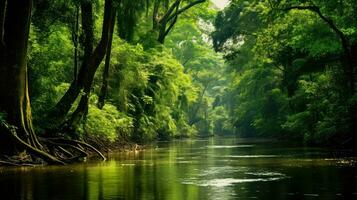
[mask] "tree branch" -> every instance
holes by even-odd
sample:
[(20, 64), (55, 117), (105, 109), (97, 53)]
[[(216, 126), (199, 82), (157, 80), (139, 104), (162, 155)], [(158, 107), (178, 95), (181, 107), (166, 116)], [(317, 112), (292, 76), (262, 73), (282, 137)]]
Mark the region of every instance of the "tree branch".
[[(175, 14), (175, 16), (171, 23), (170, 22), (170, 26), (166, 29), (168, 30), (165, 30), (164, 37), (166, 37), (173, 28), (177, 21), (178, 17), (179, 16)], [(180, 3), (178, 3), (176, 7), (176, 9), (175, 13), (177, 13), (179, 10)]]
[(172, 13), (175, 9), (181, 2), (181, 0), (176, 0), (170, 7), (166, 12), (163, 17), (159, 20), (159, 24), (160, 23), (170, 20), (168, 19), (172, 17), (170, 17)]
[(338, 28), (331, 19), (330, 19), (323, 15), (319, 7), (315, 6), (293, 6), (282, 9), (285, 11), (288, 11), (296, 9), (297, 10), (309, 10), (317, 14), (324, 22), (328, 24), (330, 28), (334, 30), (335, 33), (339, 36), (341, 40), (346, 40), (346, 37), (342, 31), (338, 29)]
[(180, 9), (172, 15), (169, 16), (167, 20), (169, 21), (170, 20), (179, 15), (185, 11), (198, 4), (203, 3), (207, 0), (198, 0), (196, 1), (195, 1), (191, 3)]
[(310, 10), (315, 12), (320, 9), (316, 6), (290, 6), (292, 7), (283, 8), (282, 10), (286, 11), (295, 10), (293, 9), (302, 10)]

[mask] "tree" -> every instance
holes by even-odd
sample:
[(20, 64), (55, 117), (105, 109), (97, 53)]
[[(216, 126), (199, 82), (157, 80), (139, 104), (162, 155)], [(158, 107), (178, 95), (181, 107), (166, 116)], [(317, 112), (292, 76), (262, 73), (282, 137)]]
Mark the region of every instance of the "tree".
[[(0, 103), (0, 110), (6, 113), (6, 120), (10, 125), (1, 122), (1, 132), (7, 133), (7, 135), (2, 134), (1, 144), (1, 150), (3, 154), (5, 152), (11, 155), (17, 150), (21, 151), (26, 150), (52, 163), (61, 163), (63, 162), (43, 151), (43, 147), (39, 142), (35, 134), (32, 124), (32, 116), (28, 88), (27, 59), (27, 48), (29, 33), (30, 23), (32, 4), (32, 0), (22, 0), (18, 1), (1, 1), (1, 13), (5, 15), (1, 18), (3, 26), (1, 28), (1, 54), (0, 92), (2, 96)], [(12, 127), (16, 127), (16, 132)]]
[(349, 92), (351, 96), (353, 96), (355, 92), (355, 80), (354, 71), (356, 63), (353, 63), (352, 48), (350, 43), (350, 39), (340, 30), (332, 20), (324, 15), (319, 7), (314, 5), (311, 5), (307, 6), (293, 6), (284, 8), (283, 10), (288, 11), (296, 9), (297, 10), (308, 10), (313, 12), (317, 14), (321, 20), (323, 20), (336, 34), (339, 38), (344, 52), (344, 58), (346, 61), (347, 69), (345, 69), (347, 78), (348, 76), (348, 82)]
[[(1, 1), (2, 5), (7, 3), (6, 10), (3, 5), (1, 12), (5, 16), (1, 18), (2, 29), (1, 32), (1, 55), (0, 92), (2, 95), (0, 102), (0, 109), (6, 112), (8, 122), (18, 127), (20, 136), (31, 145), (38, 148), (40, 146), (35, 136), (32, 125), (31, 116), (31, 109), (28, 91), (27, 58), (27, 44), (29, 33), (29, 29), (32, 1), (26, 0), (20, 1), (24, 6), (19, 6), (12, 2)], [(18, 12), (22, 14), (15, 14)]]
[[(1, 154), (13, 155), (20, 152), (26, 151), (33, 156), (38, 157), (51, 164), (64, 164), (87, 156), (85, 149), (90, 149), (98, 153), (104, 160), (105, 158), (100, 152), (90, 145), (84, 142), (59, 138), (41, 138), (41, 143), (34, 131), (32, 123), (32, 117), (29, 93), (28, 89), (29, 87), (27, 67), (27, 51), (31, 18), (32, 0), (22, 0), (17, 2), (11, 1), (0, 1), (0, 7), (2, 15), (1, 20), (1, 40), (0, 53), (1, 51), (0, 67), (1, 73), (0, 92), (3, 96), (0, 101), (0, 111), (6, 114), (5, 120), (1, 119), (0, 129), (3, 134), (1, 136)], [(108, 1), (107, 8), (107, 14), (107, 18), (113, 19), (112, 1)], [(16, 163), (6, 162), (7, 163), (17, 165)], [(85, 147), (79, 149), (78, 145)], [(65, 150), (69, 148), (72, 150)]]
[[(160, 5), (161, 1), (159, 0), (155, 0), (154, 2), (153, 17), (153, 29), (154, 31), (158, 31), (159, 35), (158, 36), (157, 41), (162, 44), (164, 43), (166, 37), (174, 27), (177, 21), (180, 14), (181, 14), (192, 7), (198, 4), (206, 2), (204, 1), (206, 0), (199, 0), (188, 2), (186, 5), (182, 6), (180, 5), (183, 4), (183, 0), (175, 0), (169, 7), (169, 0), (164, 0), (164, 4), (163, 5), (164, 10), (161, 14), (160, 9)], [(159, 15), (162, 14), (162, 16)]]
[[(114, 25), (115, 13), (115, 8), (112, 0), (106, 0), (105, 3), (102, 32), (102, 36), (98, 44), (93, 52), (83, 61), (79, 71), (77, 81), (73, 81), (70, 86), (70, 87), (53, 109), (52, 109), (48, 115), (52, 122), (58, 122), (53, 124), (56, 126), (50, 128), (56, 128), (60, 125), (65, 121), (66, 116), (80, 93), (81, 89), (84, 89), (84, 93), (78, 106), (72, 117), (72, 122), (78, 121), (80, 120), (74, 120), (74, 118), (81, 119), (86, 111), (86, 107), (88, 106), (88, 100), (91, 87), (95, 73), (96, 72), (106, 53), (109, 42), (112, 32), (110, 31)], [(88, 39), (90, 34), (86, 34)]]

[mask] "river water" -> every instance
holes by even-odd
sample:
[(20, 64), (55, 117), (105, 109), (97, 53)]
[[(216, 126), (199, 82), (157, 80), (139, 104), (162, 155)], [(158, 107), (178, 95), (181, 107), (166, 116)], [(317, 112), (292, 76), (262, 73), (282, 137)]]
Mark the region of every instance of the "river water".
[(0, 185), (1, 199), (55, 199), (62, 200), (71, 199), (75, 200), (84, 199), (159, 199), (177, 200), (194, 199), (208, 200), (213, 199), (273, 199), (357, 199), (357, 158), (353, 152), (347, 151), (336, 151), (320, 148), (307, 148), (294, 146), (271, 141), (234, 138), (213, 138), (205, 140), (189, 140), (157, 143), (143, 152), (131, 152), (112, 154), (106, 162), (94, 162), (65, 166), (42, 167), (0, 168)]

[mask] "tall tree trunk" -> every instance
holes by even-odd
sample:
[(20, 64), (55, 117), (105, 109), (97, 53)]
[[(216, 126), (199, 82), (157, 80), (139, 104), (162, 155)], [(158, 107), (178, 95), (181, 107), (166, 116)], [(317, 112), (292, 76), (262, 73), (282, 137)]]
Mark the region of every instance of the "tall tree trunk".
[(74, 69), (73, 80), (75, 81), (77, 80), (78, 66), (78, 44), (79, 44), (78, 40), (79, 22), (79, 8), (80, 7), (76, 6), (76, 16), (74, 25), (73, 30), (73, 35), (74, 53)]
[(78, 80), (72, 82), (70, 87), (54, 108), (50, 111), (48, 115), (49, 119), (52, 124), (50, 128), (58, 128), (57, 126), (63, 123), (67, 114), (80, 93), (81, 89), (88, 91), (89, 90), (94, 77), (96, 71), (103, 59), (106, 53), (106, 49), (109, 41), (110, 30), (112, 22), (114, 18), (114, 13), (113, 0), (105, 0), (105, 4), (103, 24), (101, 40), (95, 49), (93, 53), (90, 54), (87, 59), (84, 60), (80, 68), (78, 75)]
[[(88, 112), (88, 103), (92, 86), (93, 81), (95, 73), (95, 71), (93, 71), (91, 75), (85, 80), (84, 85), (84, 91), (83, 89), (84, 94), (81, 98), (81, 99), (78, 106), (75, 111), (72, 115), (71, 118), (68, 123), (70, 130), (74, 130), (79, 124), (81, 120), (85, 118)], [(106, 46), (107, 57), (108, 59), (108, 50), (110, 53), (111, 47), (111, 42), (113, 34), (113, 31), (115, 23), (115, 10), (113, 7), (113, 11), (109, 25), (110, 23), (109, 32), (107, 32), (108, 36), (107, 47)], [(109, 66), (110, 58), (110, 54), (109, 56), (109, 60), (105, 60), (107, 61)]]
[(0, 47), (1, 49), (4, 44), (3, 38), (4, 34), (4, 24), (6, 9), (6, 0), (0, 0), (0, 43), (1, 47)]
[[(12, 0), (7, 2), (3, 31), (4, 35), (3, 40), (4, 47), (2, 51), (0, 63), (0, 112), (6, 112), (6, 122), (0, 120), (0, 154), (14, 155), (19, 152), (28, 151), (30, 155), (41, 158), (51, 164), (66, 164), (60, 158), (69, 162), (73, 158), (64, 158), (63, 154), (58, 156), (59, 151), (57, 151), (55, 156), (47, 153), (48, 149), (43, 147), (38, 141), (33, 129), (32, 122), (32, 117), (28, 87), (27, 60), (27, 50), (30, 26), (30, 21), (32, 4), (32, 0)], [(81, 144), (95, 151), (105, 159), (100, 152), (93, 147), (83, 142), (70, 140), (63, 140), (66, 142), (71, 143), (76, 145)], [(67, 153), (69, 152), (59, 146), (57, 149)], [(82, 157), (88, 155), (84, 152), (85, 155), (81, 154)], [(79, 152), (83, 152), (80, 148)], [(51, 141), (46, 141), (51, 143)]]
[(152, 22), (153, 26), (153, 30), (156, 30), (157, 29), (159, 25), (158, 20), (159, 22), (159, 18), (158, 16), (159, 14), (160, 0), (155, 0), (154, 2), (153, 15)]
[[(37, 140), (33, 130), (31, 110), (28, 89), (27, 58), (27, 46), (29, 34), (30, 20), (32, 4), (32, 0), (20, 0), (16, 1), (8, 1), (7, 3), (3, 35), (3, 40), (4, 48), (0, 65), (0, 92), (1, 96), (0, 101), (0, 110), (6, 113), (7, 115), (6, 119), (8, 123), (17, 127), (18, 137), (19, 137), (26, 142), (36, 148), (41, 148), (41, 146)], [(1, 142), (5, 142), (1, 138)], [(11, 143), (8, 143), (11, 147)]]
[(83, 43), (84, 49), (84, 62), (86, 62), (90, 57), (93, 52), (94, 34), (94, 23), (93, 10), (93, 6), (91, 2), (89, 1), (83, 1), (81, 4), (81, 11), (82, 26), (84, 37), (84, 45)]
[[(83, 1), (84, 2), (81, 2), (82, 17), (81, 15), (82, 21), (82, 26), (84, 37), (84, 52), (83, 63), (82, 68), (83, 66), (83, 71), (87, 70), (87, 63), (91, 56), (93, 52), (94, 32), (93, 6), (91, 2), (87, 1)], [(77, 137), (73, 130), (75, 128), (82, 118), (82, 116), (86, 116), (88, 112), (88, 97), (90, 90), (90, 86), (89, 88), (84, 86), (84, 96), (82, 96), (79, 104), (64, 128), (70, 130), (68, 130), (71, 135), (72, 133), (72, 137), (76, 138)]]
[(105, 101), (108, 91), (108, 84), (109, 72), (111, 57), (111, 52), (113, 36), (114, 29), (115, 23), (114, 19), (112, 24), (109, 42), (108, 44), (105, 62), (105, 64), (102, 77), (102, 84), (97, 104), (98, 108), (102, 109), (105, 103)]
[[(1, 70), (6, 69), (1, 66), (4, 66), (5, 62), (5, 57), (6, 53), (5, 51), (4, 34), (4, 26), (5, 22), (6, 4), (6, 0), (0, 0), (0, 65), (1, 63), (0, 70), (0, 78), (1, 78), (1, 75), (5, 73)], [(0, 83), (1, 83), (2, 79), (0, 79)], [(0, 86), (1, 88), (1, 84)]]

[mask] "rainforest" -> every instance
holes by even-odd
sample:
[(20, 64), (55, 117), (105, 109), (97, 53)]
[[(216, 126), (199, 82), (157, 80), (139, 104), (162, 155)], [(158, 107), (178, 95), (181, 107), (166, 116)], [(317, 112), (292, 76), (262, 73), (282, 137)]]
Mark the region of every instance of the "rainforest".
[(356, 92), (357, 56), (357, 2), (352, 0), (81, 0), (0, 0), (0, 193), (7, 199), (268, 199), (357, 199), (357, 96)]

